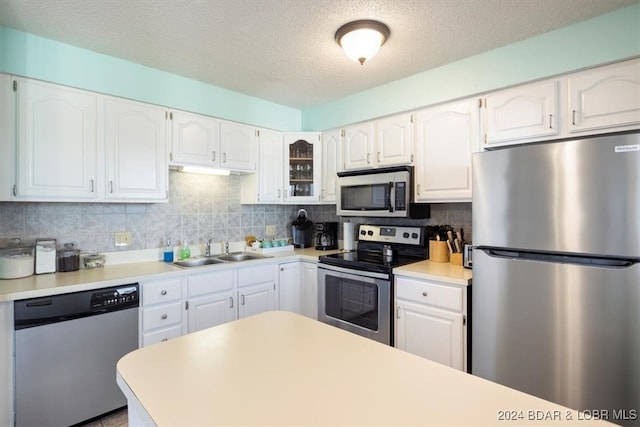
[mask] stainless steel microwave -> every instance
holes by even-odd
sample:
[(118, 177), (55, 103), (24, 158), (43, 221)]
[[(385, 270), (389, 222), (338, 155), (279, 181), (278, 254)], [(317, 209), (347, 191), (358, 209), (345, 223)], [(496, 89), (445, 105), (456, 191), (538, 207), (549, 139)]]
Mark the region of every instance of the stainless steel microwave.
[(338, 172), (338, 186), (337, 215), (342, 216), (413, 218), (428, 218), (430, 213), (429, 204), (417, 204), (413, 202), (413, 167), (409, 166), (402, 167), (384, 168), (359, 171)]

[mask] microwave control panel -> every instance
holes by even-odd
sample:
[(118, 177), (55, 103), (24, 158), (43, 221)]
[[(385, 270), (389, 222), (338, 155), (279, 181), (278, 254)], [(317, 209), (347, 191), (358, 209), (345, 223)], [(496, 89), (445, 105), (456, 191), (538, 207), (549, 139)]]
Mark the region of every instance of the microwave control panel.
[(407, 208), (406, 203), (407, 197), (407, 193), (406, 182), (395, 182), (395, 201), (394, 205), (396, 211), (406, 211)]

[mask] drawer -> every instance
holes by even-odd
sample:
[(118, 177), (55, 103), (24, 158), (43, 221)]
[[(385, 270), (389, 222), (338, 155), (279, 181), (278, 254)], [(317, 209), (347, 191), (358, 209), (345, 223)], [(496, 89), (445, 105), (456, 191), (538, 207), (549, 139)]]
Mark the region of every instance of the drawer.
[(175, 325), (175, 326), (151, 332), (144, 333), (142, 337), (142, 347), (144, 347), (171, 339), (176, 338), (182, 335), (182, 329), (180, 325)]
[(162, 327), (165, 327), (176, 324), (180, 325), (182, 321), (184, 306), (182, 302), (169, 304), (150, 308), (144, 308), (142, 311), (143, 332), (147, 332), (147, 331)]
[(232, 289), (235, 284), (236, 270), (228, 270), (226, 271), (188, 276), (188, 294), (189, 298)]
[(238, 271), (238, 286), (242, 286), (275, 281), (277, 276), (277, 264), (270, 264), (268, 265), (258, 266), (246, 268), (240, 268)]
[(167, 303), (173, 301), (178, 301), (182, 299), (182, 279), (173, 279), (164, 281), (144, 283), (142, 285), (142, 306), (148, 306), (161, 303)]
[(459, 287), (443, 285), (435, 283), (403, 278), (396, 278), (396, 294), (397, 298), (430, 305), (460, 312), (463, 310), (463, 289)]

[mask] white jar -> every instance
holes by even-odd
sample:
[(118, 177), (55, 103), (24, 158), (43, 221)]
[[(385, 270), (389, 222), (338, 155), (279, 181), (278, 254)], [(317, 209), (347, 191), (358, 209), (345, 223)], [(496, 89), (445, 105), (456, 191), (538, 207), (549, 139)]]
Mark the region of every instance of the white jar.
[(31, 276), (34, 274), (34, 242), (24, 242), (20, 239), (11, 239), (7, 241), (0, 242), (0, 279), (13, 279)]

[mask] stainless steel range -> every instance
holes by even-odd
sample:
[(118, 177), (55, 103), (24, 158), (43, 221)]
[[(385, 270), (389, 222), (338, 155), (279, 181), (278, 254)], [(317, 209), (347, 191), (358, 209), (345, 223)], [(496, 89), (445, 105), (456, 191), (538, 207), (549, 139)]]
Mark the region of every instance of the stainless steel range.
[(393, 345), (393, 268), (426, 259), (428, 255), (425, 243), (426, 233), (423, 227), (360, 225), (358, 231), (358, 250), (354, 251), (320, 256), (318, 268), (318, 320), (389, 345)]

